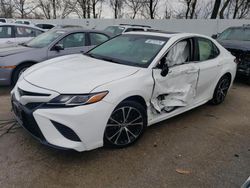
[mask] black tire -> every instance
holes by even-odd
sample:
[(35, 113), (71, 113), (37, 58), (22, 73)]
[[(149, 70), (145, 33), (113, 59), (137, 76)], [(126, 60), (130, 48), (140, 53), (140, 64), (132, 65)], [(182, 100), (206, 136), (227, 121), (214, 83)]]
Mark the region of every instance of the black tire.
[(133, 144), (141, 137), (144, 132), (146, 127), (147, 127), (147, 118), (146, 111), (143, 106), (139, 103), (132, 101), (123, 101), (116, 107), (109, 119), (106, 126), (104, 134), (104, 144), (105, 146), (109, 146), (115, 148), (122, 148), (127, 147)]
[(18, 79), (22, 72), (31, 66), (33, 65), (29, 63), (28, 64), (24, 64), (19, 66), (14, 70), (12, 78), (12, 85), (15, 85)]
[(214, 105), (218, 105), (222, 103), (225, 99), (229, 88), (231, 83), (231, 80), (229, 76), (228, 75), (224, 75), (219, 81), (217, 84), (217, 85), (214, 92), (212, 100), (209, 102)]

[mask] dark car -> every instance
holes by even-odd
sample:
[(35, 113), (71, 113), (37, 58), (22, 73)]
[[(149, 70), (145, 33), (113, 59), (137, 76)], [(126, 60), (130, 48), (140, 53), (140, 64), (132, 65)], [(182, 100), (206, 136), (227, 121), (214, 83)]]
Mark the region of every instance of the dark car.
[(223, 31), (217, 38), (218, 42), (228, 50), (236, 57), (238, 62), (237, 75), (242, 75), (246, 77), (249, 84), (250, 84), (250, 25), (244, 25), (240, 27), (231, 27)]

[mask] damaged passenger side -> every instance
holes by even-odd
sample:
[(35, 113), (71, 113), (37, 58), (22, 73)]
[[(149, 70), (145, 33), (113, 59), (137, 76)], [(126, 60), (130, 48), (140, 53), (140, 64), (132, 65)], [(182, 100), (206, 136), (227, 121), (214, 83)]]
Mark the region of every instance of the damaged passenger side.
[(152, 95), (151, 102), (153, 109), (152, 111), (158, 113), (169, 113), (180, 107), (185, 107), (194, 101), (196, 94), (196, 90), (198, 79), (199, 72), (199, 68), (194, 62), (194, 58), (193, 41), (191, 38), (180, 41), (171, 47), (166, 54), (161, 60), (157, 66), (157, 67), (153, 69), (154, 89)]

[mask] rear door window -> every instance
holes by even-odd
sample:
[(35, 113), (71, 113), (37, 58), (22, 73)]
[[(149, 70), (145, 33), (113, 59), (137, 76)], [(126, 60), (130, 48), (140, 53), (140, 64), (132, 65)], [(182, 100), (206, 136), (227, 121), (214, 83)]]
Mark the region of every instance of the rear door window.
[(37, 30), (27, 27), (21, 26), (16, 26), (16, 36), (17, 38), (26, 37), (33, 37), (37, 36), (39, 32), (37, 34)]
[(197, 41), (198, 45), (199, 61), (204, 61), (209, 60), (215, 58), (219, 55), (219, 51), (218, 49), (213, 42), (208, 39), (204, 38), (198, 38)]
[(64, 48), (82, 47), (85, 46), (85, 33), (72, 33), (74, 34), (70, 34), (63, 38), (59, 43), (60, 44), (62, 44)]
[(108, 40), (109, 39), (106, 35), (99, 33), (90, 33), (90, 39), (91, 45), (98, 45)]
[(12, 38), (12, 27), (10, 26), (0, 26), (0, 38)]

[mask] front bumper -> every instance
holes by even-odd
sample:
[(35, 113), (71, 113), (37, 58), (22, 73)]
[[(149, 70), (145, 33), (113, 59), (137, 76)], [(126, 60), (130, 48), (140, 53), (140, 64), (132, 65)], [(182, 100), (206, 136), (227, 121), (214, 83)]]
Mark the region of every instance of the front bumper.
[[(50, 146), (62, 149), (72, 149), (78, 151), (82, 151), (91, 150), (103, 146), (103, 136), (106, 124), (115, 106), (111, 104), (104, 101), (89, 105), (85, 105), (76, 107), (64, 108), (58, 107), (60, 108), (51, 107), (47, 106), (45, 102), (32, 102), (28, 103), (27, 96), (18, 97), (17, 91), (18, 93), (17, 85), (12, 92), (12, 100), (13, 110), (16, 115), (16, 118), (20, 123), (31, 135), (37, 139), (42, 143)], [(62, 125), (64, 130), (60, 130), (56, 125), (57, 124)], [(80, 139), (72, 139), (76, 137)], [(23, 100), (26, 102), (22, 104)], [(34, 100), (34, 96), (32, 99)]]

